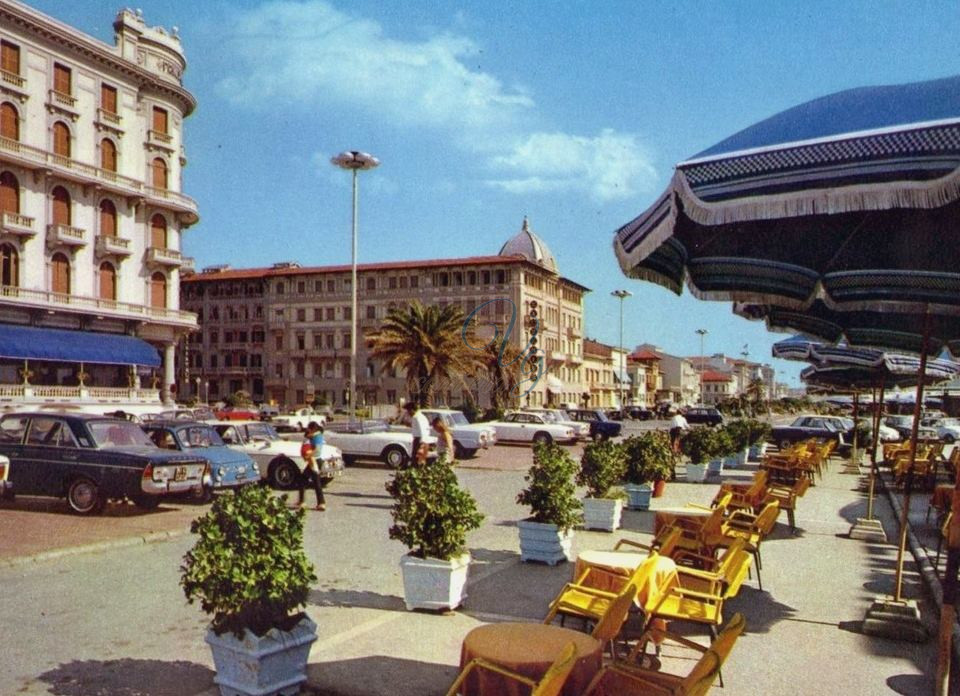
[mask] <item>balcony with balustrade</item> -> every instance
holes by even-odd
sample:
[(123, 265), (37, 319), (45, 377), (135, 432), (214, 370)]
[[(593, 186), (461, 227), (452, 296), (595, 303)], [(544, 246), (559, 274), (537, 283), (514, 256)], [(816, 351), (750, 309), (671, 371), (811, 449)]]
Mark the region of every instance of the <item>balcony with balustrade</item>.
[(6, 211), (4, 211), (0, 217), (0, 232), (15, 235), (25, 239), (34, 237), (36, 234), (36, 230), (34, 226), (34, 218)]
[(63, 224), (52, 223), (47, 225), (47, 234), (46, 239), (48, 247), (64, 246), (79, 247), (86, 245), (85, 232), (82, 228), (75, 227)]
[(27, 82), (25, 78), (15, 73), (5, 70), (0, 70), (0, 91), (10, 94), (16, 98), (21, 102), (25, 102), (29, 96), (27, 90)]
[(98, 258), (109, 256), (128, 256), (132, 254), (130, 247), (130, 240), (113, 235), (98, 235), (96, 238), (95, 253)]
[(148, 247), (145, 260), (148, 265), (174, 267), (174, 268), (182, 266), (182, 254), (177, 250), (160, 247)]

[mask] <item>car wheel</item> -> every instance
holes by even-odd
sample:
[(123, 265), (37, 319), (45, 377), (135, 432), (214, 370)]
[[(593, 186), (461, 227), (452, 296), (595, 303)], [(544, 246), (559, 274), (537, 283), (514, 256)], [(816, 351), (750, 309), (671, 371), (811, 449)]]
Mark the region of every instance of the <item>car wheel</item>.
[(152, 510), (157, 508), (161, 501), (161, 497), (157, 495), (148, 495), (145, 494), (132, 497), (132, 501), (136, 507), (146, 510)]
[(202, 504), (206, 504), (212, 502), (214, 498), (214, 493), (212, 487), (203, 486), (201, 493), (196, 494), (195, 500)]
[(356, 457), (351, 455), (343, 455), (343, 461), (345, 466), (350, 466), (356, 463)]
[(272, 486), (282, 490), (288, 490), (294, 488), (299, 475), (299, 471), (295, 464), (288, 459), (278, 459), (273, 462), (270, 467), (268, 476)]
[(552, 438), (550, 434), (545, 432), (537, 432), (533, 437), (533, 442), (539, 444), (549, 444), (552, 442)]
[(478, 449), (474, 448), (463, 448), (463, 459), (467, 459), (472, 458), (477, 455)]
[(67, 491), (67, 501), (72, 511), (81, 515), (90, 515), (99, 513), (105, 505), (106, 501), (101, 494), (96, 483), (86, 478), (76, 478), (70, 484)]
[(464, 459), (471, 456), (470, 452), (475, 453), (476, 450), (470, 450), (466, 449), (462, 446), (460, 442), (456, 441), (454, 443), (454, 454), (457, 459)]
[(402, 467), (408, 459), (407, 454), (402, 447), (396, 445), (392, 445), (385, 448), (381, 455), (384, 462), (389, 468), (394, 469)]
[(955, 438), (952, 434), (948, 433), (944, 435), (943, 440), (946, 444), (951, 444), (955, 442)]
[(778, 447), (780, 450), (784, 450), (790, 447), (792, 443), (788, 440), (787, 439), (783, 439), (778, 443)]

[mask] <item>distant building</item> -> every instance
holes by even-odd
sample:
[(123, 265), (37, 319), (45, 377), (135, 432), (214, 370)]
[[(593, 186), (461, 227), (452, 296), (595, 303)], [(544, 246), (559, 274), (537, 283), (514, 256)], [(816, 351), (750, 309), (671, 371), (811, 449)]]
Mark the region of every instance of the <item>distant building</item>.
[(660, 385), (657, 389), (656, 401), (668, 401), (676, 405), (691, 405), (700, 402), (700, 387), (699, 374), (690, 359), (669, 354), (652, 344), (644, 344), (637, 346), (636, 351), (649, 351), (659, 356)]
[[(199, 315), (202, 330), (185, 342), (181, 390), (213, 402), (243, 389), (256, 401), (266, 401), (290, 407), (319, 399), (334, 407), (348, 407), (350, 363), (351, 300), (351, 267), (347, 265), (304, 267), (295, 262), (283, 262), (267, 268), (237, 269), (217, 265), (184, 278), (181, 288), (182, 304)], [(520, 231), (503, 245), (498, 255), (426, 260), (358, 264), (358, 327), (361, 335), (380, 328), (388, 312), (417, 300), (425, 304), (459, 305), (467, 316), (478, 309), (478, 325), (495, 324), (504, 336), (516, 307), (516, 322), (507, 339), (517, 350), (524, 350), (530, 340), (534, 302), (539, 321), (538, 348), (543, 353), (547, 371), (521, 403), (532, 406), (580, 402), (582, 391), (583, 296), (589, 289), (560, 275), (553, 254), (525, 219)], [(404, 374), (386, 373), (368, 354), (364, 340), (357, 340), (357, 405), (390, 404), (408, 396)], [(472, 401), (483, 407), (489, 404), (489, 394), (481, 379), (440, 386), (438, 400), (455, 407)]]
[(660, 367), (662, 359), (661, 355), (652, 350), (641, 348), (630, 353), (627, 358), (629, 375), (631, 383), (631, 398), (627, 403), (631, 405), (638, 405), (651, 408), (655, 406), (663, 389), (664, 375)]
[(714, 406), (736, 395), (735, 388), (735, 380), (734, 376), (728, 373), (706, 370), (701, 374), (701, 378), (703, 385), (703, 404), (710, 406)]
[(619, 395), (620, 383), (616, 376), (614, 353), (616, 349), (614, 347), (586, 337), (583, 341), (583, 365), (584, 391), (580, 403), (592, 408), (614, 408), (619, 407)]
[(70, 403), (97, 408), (146, 409), (170, 400), (174, 377), (175, 344), (196, 327), (196, 316), (179, 308), (182, 230), (198, 220), (196, 202), (181, 191), (184, 121), (197, 104), (181, 82), (186, 63), (179, 36), (158, 27), (148, 27), (140, 13), (125, 9), (116, 16), (114, 46), (100, 41), (14, 0), (0, 1), (0, 291), (0, 404), (27, 405)]

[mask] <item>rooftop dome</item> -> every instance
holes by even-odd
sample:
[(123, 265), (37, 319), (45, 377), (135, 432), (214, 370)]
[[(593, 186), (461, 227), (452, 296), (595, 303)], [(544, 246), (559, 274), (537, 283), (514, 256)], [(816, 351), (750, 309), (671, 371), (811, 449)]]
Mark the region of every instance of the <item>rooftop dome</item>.
[(530, 230), (528, 219), (524, 217), (522, 228), (520, 232), (505, 243), (499, 252), (502, 256), (520, 255), (535, 263), (542, 266), (555, 273), (558, 271), (554, 256), (545, 242)]

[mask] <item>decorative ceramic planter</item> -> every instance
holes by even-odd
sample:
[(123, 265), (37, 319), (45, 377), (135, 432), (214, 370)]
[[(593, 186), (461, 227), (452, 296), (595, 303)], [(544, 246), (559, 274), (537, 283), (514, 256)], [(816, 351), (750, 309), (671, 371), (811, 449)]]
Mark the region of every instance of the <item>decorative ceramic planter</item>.
[(725, 458), (719, 457), (711, 460), (707, 465), (707, 476), (719, 476), (724, 470), (725, 462)]
[(708, 464), (700, 464), (688, 463), (686, 466), (686, 480), (689, 482), (702, 482), (706, 479), (708, 467)]
[(205, 641), (210, 645), (216, 670), (214, 682), (219, 685), (221, 696), (273, 696), (298, 694), (302, 683), (307, 680), (306, 667), (311, 645), (316, 639), (316, 624), (306, 616), (289, 632), (272, 629), (260, 638), (245, 630), (242, 639), (237, 639), (232, 633), (226, 632), (218, 636), (210, 629)]
[(627, 496), (627, 505), (628, 509), (639, 510), (648, 510), (653, 492), (653, 487), (649, 484), (645, 483), (643, 484), (624, 484), (623, 488)]
[(573, 530), (562, 532), (555, 525), (535, 522), (531, 520), (519, 520), (518, 525), (520, 539), (521, 561), (538, 561), (553, 565), (559, 562), (572, 560), (572, 546)]
[(765, 441), (751, 446), (749, 449), (749, 455), (750, 459), (755, 460), (760, 460), (765, 455), (768, 445)]
[(402, 557), (400, 563), (403, 577), (405, 602), (407, 609), (450, 610), (459, 607), (466, 596), (465, 589), (469, 565), (471, 558), (469, 553), (465, 553), (460, 556), (447, 560), (432, 558), (418, 558), (408, 554)]
[(666, 485), (666, 479), (659, 479), (655, 481), (654, 480), (653, 497), (660, 497), (664, 494)]
[(611, 532), (620, 527), (623, 504), (622, 499), (594, 498), (587, 497), (583, 501), (584, 528)]

